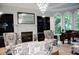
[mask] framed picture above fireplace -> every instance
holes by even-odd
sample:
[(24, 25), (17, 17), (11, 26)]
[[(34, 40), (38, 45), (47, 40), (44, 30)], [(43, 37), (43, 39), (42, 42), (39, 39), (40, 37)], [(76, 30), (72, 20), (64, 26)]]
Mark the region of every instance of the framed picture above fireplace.
[(22, 12), (18, 12), (17, 15), (18, 18), (16, 19), (18, 19), (18, 23), (21, 24), (34, 24), (35, 22), (35, 14), (33, 13)]

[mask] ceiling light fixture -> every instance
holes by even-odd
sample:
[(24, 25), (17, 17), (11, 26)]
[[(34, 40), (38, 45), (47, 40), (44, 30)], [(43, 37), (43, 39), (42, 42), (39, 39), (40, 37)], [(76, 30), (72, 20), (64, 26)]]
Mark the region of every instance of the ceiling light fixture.
[(43, 15), (45, 13), (48, 6), (48, 3), (37, 3), (38, 8), (39, 8)]
[(46, 16), (43, 15), (42, 17), (44, 18)]
[(4, 14), (2, 13), (4, 12), (0, 12), (0, 15)]

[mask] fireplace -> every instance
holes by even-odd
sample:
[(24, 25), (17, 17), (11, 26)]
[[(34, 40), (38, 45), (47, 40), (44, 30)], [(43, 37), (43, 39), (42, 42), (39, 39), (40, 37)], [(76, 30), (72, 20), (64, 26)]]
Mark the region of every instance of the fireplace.
[(33, 41), (33, 32), (21, 32), (21, 38), (22, 42), (26, 42)]

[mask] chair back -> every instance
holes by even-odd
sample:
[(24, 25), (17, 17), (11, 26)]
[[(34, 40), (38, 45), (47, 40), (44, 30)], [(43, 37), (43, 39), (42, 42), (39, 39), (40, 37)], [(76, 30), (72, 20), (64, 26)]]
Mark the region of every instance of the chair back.
[(3, 33), (4, 40), (5, 46), (11, 46), (16, 44), (16, 33), (10, 32), (12, 33)]
[(53, 30), (45, 30), (44, 33), (45, 39), (54, 39), (54, 35), (52, 31)]

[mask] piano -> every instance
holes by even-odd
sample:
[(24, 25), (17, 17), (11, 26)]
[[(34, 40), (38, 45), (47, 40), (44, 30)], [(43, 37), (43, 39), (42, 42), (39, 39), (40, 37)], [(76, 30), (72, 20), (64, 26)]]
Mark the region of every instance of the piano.
[(74, 38), (79, 38), (79, 31), (71, 30), (69, 30), (64, 33), (61, 33), (60, 38), (61, 42), (62, 40), (63, 45), (66, 38), (68, 42), (68, 44), (71, 44), (71, 37), (74, 42)]

